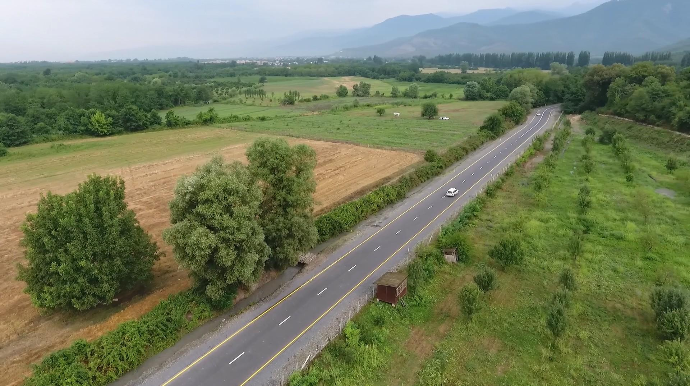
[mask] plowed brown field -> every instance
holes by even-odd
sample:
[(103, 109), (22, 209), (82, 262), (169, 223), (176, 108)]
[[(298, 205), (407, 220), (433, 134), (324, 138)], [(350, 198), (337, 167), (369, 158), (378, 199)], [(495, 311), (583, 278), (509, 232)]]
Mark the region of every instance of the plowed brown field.
[[(169, 224), (168, 203), (172, 197), (175, 182), (181, 175), (190, 173), (214, 154), (220, 154), (227, 160), (244, 160), (245, 149), (257, 135), (208, 128), (204, 130), (173, 131), (167, 133), (148, 133), (135, 136), (70, 142), (66, 145), (111, 141), (116, 147), (97, 146), (92, 149), (47, 157), (29, 158), (24, 162), (0, 163), (0, 240), (0, 375), (4, 385), (19, 384), (30, 372), (30, 365), (54, 350), (67, 346), (77, 338), (94, 339), (124, 321), (135, 319), (152, 308), (165, 297), (190, 287), (187, 275), (174, 261), (171, 248), (162, 241), (162, 232)], [(16, 280), (16, 266), (23, 258), (20, 227), (27, 212), (34, 211), (41, 192), (65, 193), (74, 189), (89, 173), (121, 175), (126, 182), (127, 200), (145, 230), (150, 233), (166, 255), (154, 267), (155, 280), (150, 291), (122, 301), (120, 305), (79, 314), (55, 313), (42, 316), (23, 292), (24, 284)], [(317, 211), (323, 211), (395, 177), (422, 158), (416, 154), (375, 149), (345, 144), (289, 139), (292, 144), (303, 142), (317, 151), (316, 188)], [(112, 160), (118, 145), (127, 150), (123, 159)], [(156, 161), (130, 164), (147, 158), (141, 155), (144, 151), (156, 154), (148, 157)], [(190, 146), (190, 141), (205, 142), (204, 146)]]

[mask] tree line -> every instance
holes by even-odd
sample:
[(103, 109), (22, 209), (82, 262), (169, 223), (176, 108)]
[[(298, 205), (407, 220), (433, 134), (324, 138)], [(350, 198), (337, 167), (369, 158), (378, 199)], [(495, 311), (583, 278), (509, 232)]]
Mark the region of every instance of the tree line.
[(672, 52), (649, 52), (639, 56), (635, 56), (632, 54), (624, 52), (605, 52), (602, 61), (602, 65), (608, 66), (617, 63), (625, 65), (632, 65), (638, 62), (649, 62), (647, 61), (655, 62), (670, 61), (672, 58)]
[[(0, 142), (7, 146), (19, 146), (38, 139), (64, 135), (88, 135), (99, 136), (143, 130), (160, 123), (156, 111), (186, 104), (210, 102), (216, 95), (213, 90), (238, 90), (246, 90), (255, 84), (250, 82), (242, 82), (240, 76), (234, 78), (236, 69), (228, 64), (218, 65), (202, 65), (197, 63), (115, 64), (77, 64), (69, 65), (33, 63), (31, 64), (0, 65)], [(265, 98), (264, 90), (249, 91), (245, 93)]]
[(502, 69), (515, 68), (540, 68), (546, 70), (550, 68), (551, 63), (557, 63), (564, 64), (570, 67), (575, 66), (585, 67), (589, 65), (590, 61), (590, 54), (586, 51), (582, 51), (577, 59), (574, 52), (521, 52), (496, 54), (498, 53), (476, 54), (471, 53), (439, 55), (428, 59), (429, 64), (444, 66), (461, 66), (466, 63), (469, 67), (482, 67)]
[(567, 75), (561, 78), (561, 90), (563, 94), (563, 109), (568, 113), (599, 109), (615, 115), (654, 125), (664, 125), (682, 132), (690, 132), (690, 67), (677, 72), (675, 67), (654, 64), (650, 62), (640, 62), (628, 67), (621, 64), (615, 64), (611, 66), (596, 65), (591, 67), (586, 71)]

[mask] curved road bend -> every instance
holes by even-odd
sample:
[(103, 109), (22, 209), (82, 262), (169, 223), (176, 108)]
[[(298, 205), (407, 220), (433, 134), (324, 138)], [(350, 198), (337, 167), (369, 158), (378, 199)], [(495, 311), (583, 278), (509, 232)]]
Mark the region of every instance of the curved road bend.
[[(288, 359), (326, 328), (329, 318), (335, 318), (351, 299), (371, 290), (374, 281), (402, 260), (408, 251), (447, 221), (484, 188), (487, 183), (522, 154), (534, 137), (555, 123), (560, 113), (556, 105), (535, 110), (526, 123), (478, 150), (465, 160), (448, 169), (446, 174), (433, 180), (401, 203), (386, 211), (379, 226), (367, 228), (335, 252), (309, 275), (299, 276), (277, 296), (240, 315), (214, 333), (201, 340), (197, 346), (179, 353), (163, 368), (136, 371), (147, 372), (132, 384), (149, 386), (224, 385), (236, 386), (274, 384), (275, 372), (288, 363)], [(460, 191), (454, 198), (445, 197), (446, 190), (452, 187)]]

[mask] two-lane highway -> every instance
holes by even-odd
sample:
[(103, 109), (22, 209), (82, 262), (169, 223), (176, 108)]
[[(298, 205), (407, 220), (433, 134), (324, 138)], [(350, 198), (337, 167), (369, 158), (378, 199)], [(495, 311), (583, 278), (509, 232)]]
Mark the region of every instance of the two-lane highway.
[[(559, 113), (557, 107), (547, 107), (539, 110), (529, 117), (528, 123), (515, 129), (484, 147), (454, 168), (453, 172), (432, 181), (421, 191), (422, 197), (414, 194), (399, 206), (400, 212), (377, 228), (357, 239), (355, 245), (347, 245), (337, 251), (325, 262), (323, 267), (272, 304), (266, 304), (243, 316), (252, 318), (228, 328), (197, 347), (181, 355), (164, 368), (159, 369), (141, 380), (140, 384), (151, 386), (214, 385), (245, 385), (265, 383), (267, 367), (273, 367), (286, 360), (286, 351), (309, 336), (310, 330), (356, 291), (361, 291), (384, 273), (392, 261), (398, 259), (430, 232), (436, 229), (494, 177), (506, 167), (528, 147), (534, 137), (553, 124)], [(446, 197), (445, 193), (450, 187), (460, 190), (455, 197)]]

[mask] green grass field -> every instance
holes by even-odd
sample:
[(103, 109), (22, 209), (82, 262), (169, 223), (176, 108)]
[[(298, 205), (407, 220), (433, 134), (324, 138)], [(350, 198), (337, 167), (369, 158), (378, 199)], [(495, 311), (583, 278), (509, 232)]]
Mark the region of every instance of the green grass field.
[[(303, 375), (294, 379), (291, 385), (329, 384), (335, 379), (339, 385), (645, 385), (657, 378), (664, 386), (672, 369), (664, 360), (659, 347), (662, 341), (657, 331), (649, 299), (653, 286), (660, 284), (690, 286), (690, 261), (688, 257), (690, 226), (690, 187), (688, 165), (671, 176), (665, 169), (668, 150), (629, 140), (636, 168), (633, 183), (627, 182), (621, 166), (610, 146), (594, 144), (591, 152), (597, 166), (588, 178), (581, 167), (583, 133), (575, 132), (550, 174), (552, 182), (538, 194), (534, 188), (535, 174), (529, 168), (520, 168), (484, 206), (478, 217), (462, 229), (472, 246), (470, 264), (440, 265), (432, 279), (407, 306), (393, 308), (382, 303), (371, 303), (359, 314), (341, 337), (329, 345)], [(559, 274), (567, 267), (574, 269), (578, 288), (571, 295), (566, 332), (554, 347), (546, 325), (546, 309), (558, 287)], [(483, 308), (470, 320), (460, 312), (458, 297), (461, 287), (470, 282), (482, 263), (498, 271), (498, 288), (482, 296)], [(586, 183), (591, 187), (593, 204), (587, 216), (593, 221), (592, 231), (584, 237), (582, 253), (575, 260), (567, 248), (577, 223), (577, 191)], [(519, 235), (527, 251), (526, 261), (520, 266), (502, 270), (487, 255), (489, 249), (508, 233)], [(660, 188), (673, 189), (677, 195), (672, 199), (655, 192)]]
[[(387, 148), (397, 148), (410, 150), (443, 149), (459, 142), (471, 133), (475, 132), (486, 117), (502, 106), (505, 102), (457, 102), (439, 104), (439, 114), (450, 117), (449, 121), (421, 119), (419, 106), (396, 106), (384, 105), (387, 111), (384, 117), (377, 116), (375, 107), (358, 109), (350, 111), (280, 119), (263, 122), (243, 122), (227, 126), (253, 132), (261, 132), (322, 140), (341, 141)], [(393, 112), (401, 112), (400, 118), (393, 118)]]

